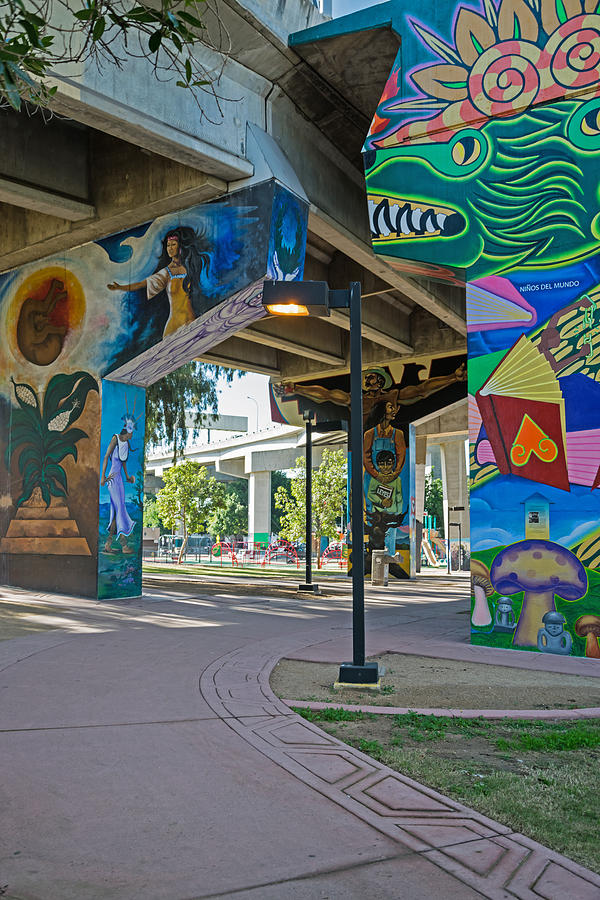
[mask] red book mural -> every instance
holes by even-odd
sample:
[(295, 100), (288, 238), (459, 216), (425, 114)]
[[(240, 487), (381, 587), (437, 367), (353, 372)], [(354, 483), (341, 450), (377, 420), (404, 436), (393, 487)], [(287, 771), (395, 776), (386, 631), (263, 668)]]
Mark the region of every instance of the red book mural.
[(499, 364), (475, 396), (487, 435), (492, 447), (499, 470), (504, 474), (509, 473), (568, 491), (569, 485), (565, 447), (565, 404), (558, 381), (549, 363), (526, 337), (522, 336)]

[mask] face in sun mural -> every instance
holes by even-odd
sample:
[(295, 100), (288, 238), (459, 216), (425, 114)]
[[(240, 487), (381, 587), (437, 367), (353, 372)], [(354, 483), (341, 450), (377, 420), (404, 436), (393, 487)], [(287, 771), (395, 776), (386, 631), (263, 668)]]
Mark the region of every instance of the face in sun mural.
[(402, 54), (391, 73), (364, 148), (373, 250), (399, 268), (466, 285), (471, 490), (470, 495), (473, 592), (472, 642), (558, 654), (593, 655), (596, 645), (583, 634), (581, 623), (600, 614), (600, 298), (600, 17), (596, 0), (483, 0), (453, 7), (436, 6), (429, 22), (407, 15)]

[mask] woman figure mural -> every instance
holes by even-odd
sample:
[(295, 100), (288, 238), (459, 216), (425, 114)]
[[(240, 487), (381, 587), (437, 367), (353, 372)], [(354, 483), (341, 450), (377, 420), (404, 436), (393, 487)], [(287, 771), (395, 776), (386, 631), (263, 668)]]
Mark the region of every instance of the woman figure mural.
[(163, 240), (162, 249), (155, 272), (141, 281), (124, 285), (114, 282), (107, 285), (110, 290), (134, 291), (146, 288), (147, 300), (152, 299), (164, 291), (169, 301), (170, 314), (163, 332), (163, 337), (173, 333), (182, 326), (191, 322), (207, 308), (200, 297), (200, 281), (203, 270), (208, 269), (210, 259), (208, 243), (204, 235), (187, 226), (180, 226), (169, 231)]
[[(130, 517), (126, 507), (123, 472), (128, 483), (135, 483), (135, 476), (128, 474), (126, 464), (129, 455), (130, 445), (136, 425), (133, 415), (126, 414), (123, 418), (124, 426), (119, 434), (114, 434), (107, 449), (103, 462), (100, 484), (107, 485), (110, 498), (110, 516), (108, 528), (108, 536), (103, 550), (108, 553), (116, 553), (112, 546), (114, 538), (118, 538), (121, 545), (121, 549), (124, 554), (131, 554), (135, 552), (128, 544), (127, 539), (133, 532), (136, 523)], [(109, 460), (111, 465), (107, 476), (106, 471)]]

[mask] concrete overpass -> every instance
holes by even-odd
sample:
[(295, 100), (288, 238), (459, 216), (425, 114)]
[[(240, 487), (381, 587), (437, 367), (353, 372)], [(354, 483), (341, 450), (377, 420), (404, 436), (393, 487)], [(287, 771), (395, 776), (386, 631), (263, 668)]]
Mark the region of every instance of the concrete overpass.
[[(274, 426), (256, 433), (240, 435), (209, 443), (191, 443), (184, 455), (187, 460), (193, 460), (207, 467), (217, 477), (225, 480), (242, 478), (248, 480), (248, 535), (250, 540), (264, 541), (269, 539), (271, 532), (271, 472), (293, 469), (299, 456), (304, 458), (306, 451), (305, 429), (287, 426)], [(333, 432), (321, 434), (317, 431), (313, 436), (312, 460), (315, 467), (321, 464), (323, 449), (347, 449), (347, 436), (345, 432)], [(149, 455), (146, 467), (146, 491), (154, 491), (160, 488), (162, 472), (172, 466), (172, 456), (159, 451)]]
[[(269, 0), (218, 0), (217, 8), (231, 43), (218, 91), (226, 99), (220, 112), (207, 98), (207, 117), (202, 117), (187, 94), (167, 83), (152, 80), (144, 60), (124, 59), (123, 68), (98, 72), (90, 62), (56, 72), (55, 118), (0, 109), (0, 272), (140, 224), (157, 216), (221, 197), (243, 186), (264, 162), (263, 150), (257, 150), (256, 136), (267, 133), (285, 154), (310, 202), (305, 278), (327, 280), (332, 287), (345, 287), (351, 279), (363, 285), (363, 353), (365, 366), (465, 352), (464, 291), (400, 273), (376, 257), (371, 249), (360, 148), (400, 40), (390, 21), (370, 33), (369, 43), (351, 37), (315, 42), (305, 28), (328, 22), (310, 0), (274, 4)], [(299, 380), (347, 372), (349, 317), (339, 310), (327, 322), (256, 322), (202, 354), (202, 360), (271, 375), (274, 380)], [(334, 66), (335, 58), (344, 59), (344, 67)]]
[[(248, 535), (251, 540), (262, 541), (271, 533), (271, 472), (293, 469), (298, 457), (304, 457), (306, 450), (305, 430), (299, 427), (275, 426), (256, 433), (237, 435), (213, 442), (191, 442), (184, 454), (186, 459), (198, 462), (223, 480), (246, 478), (249, 486)], [(464, 447), (469, 434), (464, 428), (466, 402), (462, 401), (441, 413), (435, 413), (413, 424), (411, 438), (415, 447), (410, 456), (411, 482), (414, 486), (415, 513), (413, 561), (417, 572), (420, 555), (420, 524), (423, 520), (426, 450), (433, 444), (439, 445), (441, 451), (445, 533), (448, 534), (448, 521), (460, 522), (463, 541), (469, 542), (469, 527), (467, 479), (468, 463)], [(147, 460), (145, 486), (147, 492), (154, 492), (162, 486), (161, 476), (172, 464), (172, 455), (159, 450), (150, 453)], [(347, 454), (347, 434), (343, 432), (320, 433), (313, 433), (313, 466), (320, 465), (324, 449), (341, 449)]]

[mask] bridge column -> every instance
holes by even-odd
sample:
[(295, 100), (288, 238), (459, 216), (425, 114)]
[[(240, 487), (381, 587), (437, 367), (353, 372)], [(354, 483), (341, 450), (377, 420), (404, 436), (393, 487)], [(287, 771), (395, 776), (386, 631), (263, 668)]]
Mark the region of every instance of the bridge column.
[[(451, 537), (451, 546), (457, 544), (459, 535), (457, 527), (450, 527), (450, 523), (460, 523), (462, 542), (469, 541), (470, 535), (467, 484), (467, 466), (464, 439), (449, 441), (440, 444), (443, 480), (444, 515), (445, 519), (446, 537)], [(452, 568), (457, 570), (459, 566), (458, 560), (453, 559)], [(463, 506), (462, 510), (452, 510), (452, 507)]]
[(249, 473), (248, 510), (248, 539), (256, 542), (269, 542), (271, 530), (271, 471), (258, 471)]
[(416, 436), (414, 458), (414, 494), (415, 502), (414, 521), (415, 537), (413, 558), (411, 560), (411, 578), (416, 573), (420, 572), (421, 548), (424, 508), (425, 482), (425, 468), (427, 448), (427, 436)]

